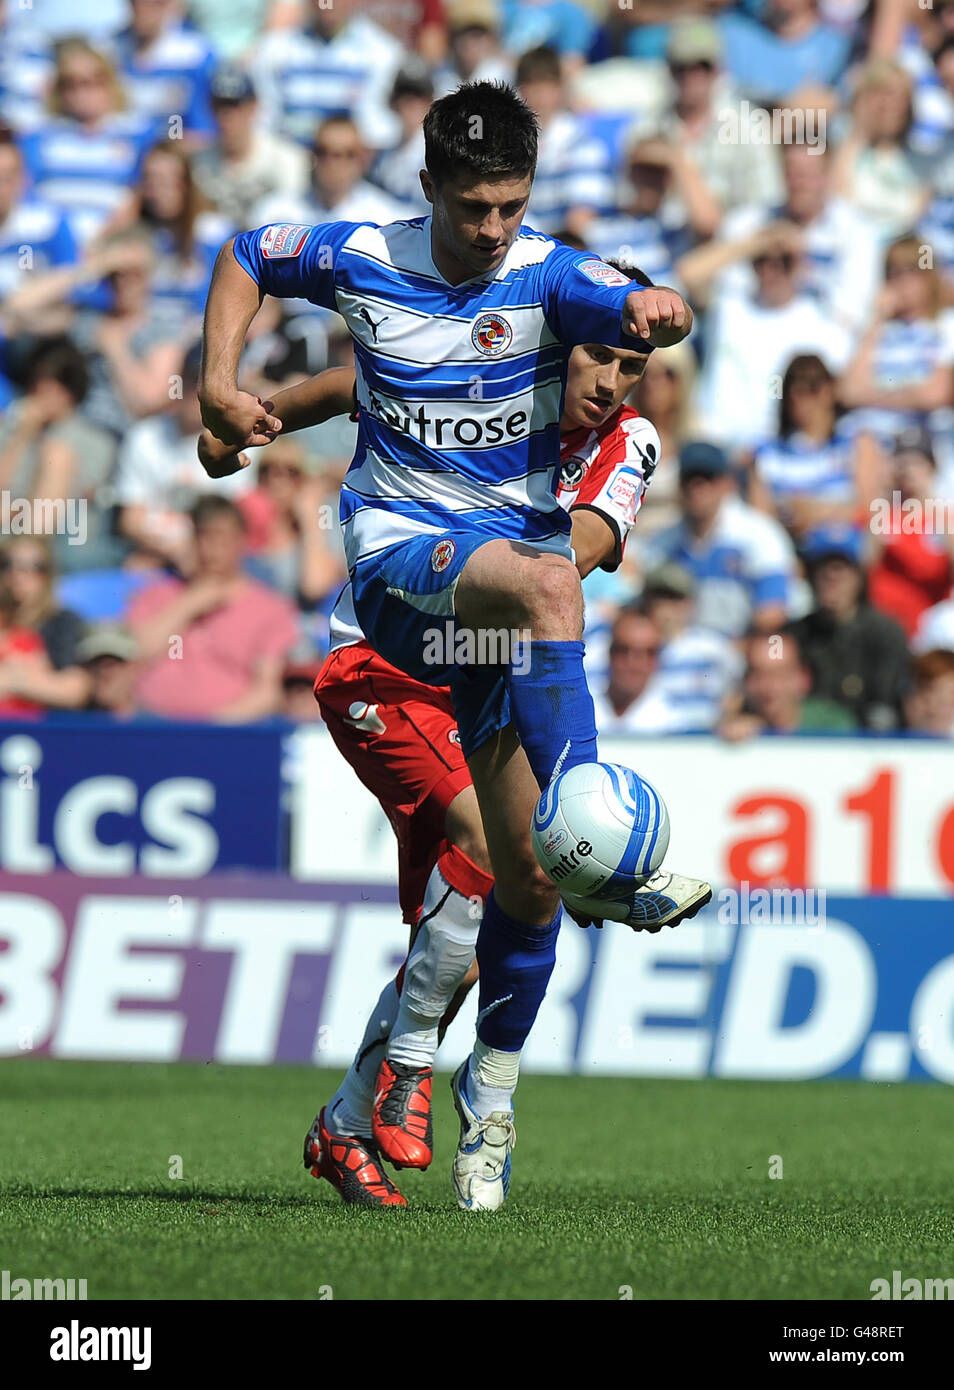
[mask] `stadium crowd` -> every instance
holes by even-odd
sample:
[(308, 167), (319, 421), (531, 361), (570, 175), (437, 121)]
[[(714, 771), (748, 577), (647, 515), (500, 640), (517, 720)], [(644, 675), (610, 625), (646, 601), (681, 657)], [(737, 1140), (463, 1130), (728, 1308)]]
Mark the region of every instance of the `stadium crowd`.
[[(232, 721), (318, 718), (309, 689), (327, 646), (328, 614), (344, 575), (335, 504), (356, 428), (345, 418), (276, 441), (231, 479), (210, 481), (196, 459), (198, 331), (215, 254), (230, 233), (267, 222), (386, 221), (428, 212), (416, 174), (423, 163), (422, 119), (431, 100), (471, 78), (514, 82), (541, 124), (540, 161), (526, 222), (538, 230), (634, 266), (685, 293), (697, 312), (690, 342), (652, 354), (631, 402), (658, 427), (663, 452), (620, 569), (588, 580), (587, 646), (600, 729), (628, 733), (890, 731), (954, 738), (954, 0), (499, 0), (93, 0), (81, 7), (54, 0), (30, 7), (0, 3), (0, 717), (37, 718), (92, 709), (118, 717)], [(342, 320), (305, 302), (266, 301), (246, 343), (241, 385), (261, 396), (352, 356)]]

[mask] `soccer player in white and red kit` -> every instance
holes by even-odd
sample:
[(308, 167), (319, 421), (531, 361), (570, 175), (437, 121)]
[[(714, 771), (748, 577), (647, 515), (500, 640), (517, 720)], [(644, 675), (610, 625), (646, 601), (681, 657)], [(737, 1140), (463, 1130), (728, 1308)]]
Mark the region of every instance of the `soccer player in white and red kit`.
[[(332, 617), (332, 649), (316, 682), (315, 694), (334, 743), (386, 812), (399, 843), (399, 901), (413, 938), (408, 960), (376, 1002), (353, 1063), (332, 1099), (321, 1109), (305, 1141), (305, 1165), (315, 1176), (329, 1179), (346, 1202), (404, 1206), (406, 1201), (384, 1171), (382, 1156), (397, 1167), (427, 1168), (432, 1156), (431, 1103), (432, 1065), (441, 1033), (474, 980), (475, 949), (483, 902), (493, 883), (477, 800), (461, 746), (449, 690), (416, 681), (375, 653), (356, 623), (346, 587)], [(582, 576), (599, 567), (612, 572), (621, 563), (625, 542), (658, 461), (660, 444), (654, 427), (623, 401), (641, 375), (648, 353), (584, 343), (571, 353), (561, 425), (561, 455), (557, 500), (571, 513), (573, 553)], [(354, 373), (342, 367), (279, 393), (266, 406), (287, 433), (353, 409)], [(205, 432), (200, 443), (200, 456), (208, 471), (220, 477), (246, 459)]]

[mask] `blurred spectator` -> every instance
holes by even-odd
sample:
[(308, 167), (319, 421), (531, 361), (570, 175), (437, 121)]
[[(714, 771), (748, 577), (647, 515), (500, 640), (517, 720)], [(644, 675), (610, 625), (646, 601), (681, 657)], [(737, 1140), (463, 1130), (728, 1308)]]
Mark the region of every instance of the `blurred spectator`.
[(658, 656), (661, 644), (661, 635), (657, 626), (637, 605), (628, 605), (620, 610), (613, 624), (610, 638), (608, 683), (605, 691), (593, 690), (597, 731), (601, 734), (658, 734), (672, 729), (672, 710), (655, 683)]
[(88, 682), (77, 663), (77, 649), (84, 632), (84, 623), (75, 613), (61, 608), (55, 596), (53, 554), (47, 537), (25, 535), (8, 539), (0, 552), (0, 586), (8, 602), (12, 627), (21, 634), (29, 634), (30, 642), (20, 639), (7, 652), (0, 673), (0, 699), (17, 698), (45, 708), (76, 709), (84, 705), (88, 692)]
[(881, 732), (898, 727), (910, 675), (910, 661), (904, 630), (892, 619), (872, 608), (866, 597), (861, 535), (847, 527), (820, 527), (806, 537), (802, 549), (815, 601), (814, 610), (791, 625), (814, 679), (814, 692), (840, 704), (864, 727)]
[(258, 462), (258, 486), (238, 501), (246, 523), (250, 572), (304, 608), (310, 608), (340, 588), (347, 576), (340, 545), (332, 546), (340, 478), (308, 476), (306, 451), (295, 440), (280, 438), (255, 454)]
[(122, 720), (134, 718), (140, 713), (136, 695), (138, 649), (135, 640), (128, 631), (119, 627), (103, 625), (88, 634), (79, 644), (76, 655), (77, 661), (88, 677), (89, 691), (86, 709), (92, 712), (107, 714)]
[(298, 0), (188, 0), (189, 21), (208, 39), (219, 58), (230, 63), (253, 55), (264, 31), (292, 22), (298, 7)]
[(321, 722), (321, 715), (314, 693), (314, 686), (321, 668), (321, 662), (310, 663), (288, 664), (282, 675), (282, 705), (281, 712), (286, 719), (296, 723), (312, 723)]
[(794, 554), (789, 538), (779, 524), (742, 501), (735, 493), (725, 452), (713, 444), (700, 441), (684, 444), (680, 457), (681, 522), (649, 539), (643, 556), (647, 569), (673, 561), (693, 575), (697, 586), (697, 622), (733, 638), (752, 628), (774, 633), (786, 620), (794, 569)]
[(121, 440), (135, 421), (159, 411), (167, 404), (173, 375), (181, 364), (182, 352), (176, 340), (176, 323), (151, 294), (151, 279), (157, 258), (152, 238), (142, 227), (118, 233), (105, 243), (97, 259), (108, 271), (105, 280), (110, 302), (105, 311), (81, 310), (71, 329), (71, 338), (85, 354), (91, 382), (82, 413)]
[(719, 242), (696, 256), (698, 274), (708, 278), (722, 272), (712, 292), (714, 297), (751, 295), (757, 286), (751, 266), (731, 254), (735, 245), (773, 222), (783, 222), (800, 231), (799, 248), (803, 252), (799, 290), (812, 296), (826, 315), (836, 320), (841, 328), (855, 334), (866, 325), (883, 271), (881, 244), (867, 220), (844, 199), (832, 193), (832, 158), (825, 144), (784, 144), (780, 157), (784, 183), (782, 196), (774, 202), (764, 197), (731, 211), (722, 225)]
[(184, 23), (180, 0), (130, 0), (130, 23), (115, 37), (114, 46), (126, 88), (133, 108), (147, 117), (169, 125), (162, 133), (168, 138), (209, 137), (214, 129), (209, 102), (209, 85), (216, 61), (211, 45), (201, 33)]
[(746, 667), (741, 708), (725, 718), (719, 730), (723, 738), (735, 742), (761, 734), (827, 733), (851, 733), (857, 728), (856, 722), (849, 710), (828, 698), (812, 693), (812, 676), (796, 635), (788, 632), (783, 635), (760, 634), (749, 637), (745, 643)]
[[(781, 376), (794, 355), (813, 352), (838, 371), (846, 364), (850, 350), (850, 338), (810, 296), (800, 290), (803, 262), (801, 234), (787, 224), (773, 224), (734, 244), (735, 254), (749, 256), (757, 287), (751, 299), (727, 295), (716, 302), (709, 317), (706, 363), (700, 378), (698, 409), (709, 437), (740, 449), (755, 447), (774, 433)], [(688, 264), (695, 251), (681, 261), (679, 270), (691, 293), (698, 277)]]
[[(77, 249), (67, 222), (58, 208), (25, 192), (25, 177), (21, 154), (9, 130), (0, 129), (0, 298), (5, 299), (20, 283), (25, 272), (35, 274), (51, 268), (74, 263), (77, 258)], [(24, 249), (30, 252), (25, 263)]]
[(500, 0), (504, 47), (510, 53), (520, 55), (531, 49), (546, 45), (552, 47), (560, 56), (565, 72), (570, 73), (583, 64), (597, 36), (597, 24), (588, 8), (574, 0)]
[(240, 510), (226, 498), (208, 495), (197, 503), (192, 514), (195, 537), (195, 573), (188, 582), (167, 577), (137, 595), (128, 614), (128, 624), (140, 648), (142, 663), (136, 697), (145, 709), (172, 719), (210, 720), (221, 723), (251, 722), (280, 712), (282, 701), (281, 675), (297, 634), (295, 613), (288, 601), (245, 575), (241, 569), (246, 527)]
[[(686, 19), (673, 24), (666, 52), (673, 93), (670, 109), (661, 117), (660, 126), (672, 146), (690, 160), (722, 213), (756, 203), (773, 205), (783, 197), (778, 151), (774, 145), (755, 138), (751, 114), (742, 105), (722, 65), (722, 41), (717, 24), (705, 19)], [(725, 138), (730, 131), (730, 121), (736, 123), (735, 138)], [(681, 220), (688, 220), (688, 209), (682, 209)], [(670, 200), (679, 196), (673, 191)]]
[[(954, 581), (954, 532), (945, 525), (944, 507), (954, 517), (954, 498), (946, 498), (938, 490), (937, 470), (929, 435), (917, 429), (900, 434), (884, 496), (873, 503), (870, 521), (874, 559), (869, 568), (868, 590), (872, 605), (894, 618), (911, 638), (923, 613), (946, 598)], [(940, 503), (940, 528), (935, 533), (935, 512)]]
[(14, 691), (18, 680), (36, 675), (41, 679), (49, 672), (49, 664), (41, 640), (36, 633), (20, 627), (16, 624), (14, 599), (5, 586), (0, 585), (0, 718), (38, 717), (44, 708), (41, 702), (21, 696)]
[(387, 109), (387, 99), (405, 54), (400, 43), (368, 14), (359, 0), (337, 0), (330, 6), (323, 0), (303, 0), (301, 27), (274, 29), (264, 35), (253, 64), (253, 72), (262, 105), (265, 124), (271, 129), (308, 145), (313, 139), (316, 125), (333, 114), (350, 112), (366, 145), (376, 150), (393, 144), (399, 136), (395, 115)]
[(870, 429), (887, 449), (893, 447), (894, 437), (913, 425), (935, 433), (952, 432), (951, 404), (954, 399), (954, 311), (942, 307), (942, 287), (939, 274), (922, 255), (923, 249), (914, 235), (898, 239), (887, 251), (885, 266), (886, 283), (877, 297), (873, 319), (840, 381), (839, 398), (852, 412), (851, 425)]
[[(637, 266), (656, 283), (679, 283), (675, 263), (689, 250), (697, 236), (709, 236), (719, 223), (720, 211), (694, 167), (677, 146), (660, 137), (639, 135), (628, 144), (625, 157), (627, 186), (617, 212), (590, 218), (576, 218), (588, 247), (605, 259), (620, 259)], [(688, 220), (667, 223), (662, 213), (669, 192), (678, 190), (680, 197), (670, 205), (672, 215), (679, 215), (679, 208), (686, 208)]]
[(695, 354), (687, 342), (650, 354), (639, 382), (630, 396), (631, 404), (655, 426), (661, 442), (660, 461), (653, 476), (652, 487), (645, 492), (638, 522), (640, 537), (648, 537), (664, 527), (674, 525), (679, 519), (679, 492), (678, 459), (682, 443), (689, 438), (696, 369)]
[(23, 10), (17, 0), (0, 0), (0, 119), (24, 131), (42, 120), (44, 113), (43, 101), (53, 63), (53, 57), (49, 37), (35, 24), (25, 24)]
[(933, 650), (923, 654), (914, 661), (912, 671), (913, 688), (905, 703), (906, 724), (911, 732), (949, 739), (954, 737), (954, 652), (947, 650)]
[(35, 195), (56, 205), (66, 216), (77, 244), (87, 244), (127, 197), (127, 189), (136, 181), (146, 150), (155, 138), (155, 123), (137, 113), (128, 113), (121, 81), (109, 59), (83, 39), (69, 38), (56, 45), (56, 67), (48, 102), (51, 117), (23, 134), (21, 146)]
[(543, 46), (525, 52), (517, 64), (516, 81), (518, 91), (537, 118), (540, 129), (538, 162), (525, 221), (536, 229), (549, 232), (561, 226), (580, 228), (587, 218), (613, 207), (614, 193), (606, 148), (600, 141), (589, 137), (581, 121), (568, 110), (560, 57), (554, 48)]
[(917, 221), (925, 207), (927, 191), (917, 162), (907, 143), (912, 121), (912, 92), (910, 78), (899, 64), (887, 61), (871, 62), (859, 76), (852, 103), (852, 124), (835, 155), (834, 184), (838, 191), (863, 215), (885, 243), (907, 231)]
[(847, 431), (840, 423), (836, 400), (836, 380), (818, 355), (803, 354), (791, 359), (782, 381), (778, 437), (756, 448), (748, 501), (783, 523), (790, 533), (798, 534), (826, 522), (855, 522), (875, 490), (879, 460), (878, 449), (869, 433)]
[(377, 188), (364, 178), (370, 157), (369, 152), (362, 142), (357, 125), (349, 116), (330, 116), (320, 124), (315, 134), (311, 181), (304, 195), (298, 198), (276, 195), (266, 198), (253, 211), (252, 226), (276, 222), (315, 224), (329, 221), (374, 222), (382, 225), (405, 216), (408, 211), (381, 189)]
[(502, 53), (500, 43), (500, 18), (497, 0), (448, 0), (449, 63), (437, 73), (436, 95), (440, 96), (455, 90), (460, 83), (493, 80), (511, 81), (513, 73), (511, 60)]
[(911, 650), (919, 655), (935, 649), (954, 651), (954, 591), (946, 599), (923, 613), (911, 643)]
[(128, 430), (120, 455), (116, 483), (116, 498), (120, 509), (119, 531), (131, 541), (140, 555), (154, 563), (170, 564), (187, 574), (193, 566), (193, 530), (188, 515), (202, 493), (215, 491), (235, 498), (255, 485), (247, 470), (221, 480), (209, 479), (197, 458), (197, 437), (202, 424), (197, 396), (200, 353), (198, 344), (187, 353), (181, 364), (181, 389), (175, 378), (169, 389), (175, 392), (163, 412), (137, 422)]
[(720, 21), (725, 48), (726, 67), (746, 97), (770, 105), (810, 82), (834, 87), (842, 73), (850, 54), (850, 42), (846, 36), (820, 20), (817, 0), (767, 0), (758, 18), (734, 10), (723, 15)]
[(104, 507), (108, 505), (107, 489), (116, 457), (115, 440), (85, 417), (81, 409), (90, 381), (84, 357), (68, 338), (40, 340), (24, 364), (25, 390), (4, 417), (3, 441), (0, 445), (0, 490), (17, 499), (39, 500), (63, 513), (63, 533), (55, 536), (56, 557), (60, 568), (77, 569), (110, 562), (117, 557)]
[(252, 208), (262, 200), (272, 196), (299, 198), (306, 194), (309, 178), (308, 155), (300, 145), (277, 135), (261, 125), (254, 86), (248, 74), (240, 68), (222, 68), (212, 78), (210, 95), (216, 138), (193, 156), (192, 167), (197, 186), (206, 199), (236, 228), (246, 228)]
[(137, 191), (110, 223), (110, 231), (138, 227), (150, 234), (156, 256), (150, 283), (151, 295), (180, 334), (190, 334), (199, 327), (216, 255), (232, 229), (226, 217), (201, 209), (201, 199), (185, 149), (180, 142), (164, 142), (154, 145), (145, 156)]
[(670, 709), (670, 730), (674, 732), (712, 731), (720, 721), (728, 700), (742, 675), (742, 662), (734, 643), (723, 634), (697, 624), (695, 613), (696, 584), (689, 571), (677, 564), (667, 564), (647, 575), (642, 592), (642, 608), (660, 631), (662, 642), (653, 684), (663, 696)]
[(447, 23), (443, 0), (401, 0), (400, 5), (387, 0), (370, 0), (367, 8), (372, 17), (400, 42), (405, 52), (419, 55), (420, 59), (431, 67), (445, 60), (447, 49)]
[(400, 124), (400, 138), (395, 146), (380, 153), (374, 163), (370, 176), (371, 181), (383, 189), (392, 198), (403, 205), (409, 215), (423, 215), (430, 211), (421, 186), (420, 171), (424, 166), (424, 151), (423, 120), (434, 98), (434, 85), (426, 66), (419, 62), (410, 62), (403, 65), (396, 77), (390, 95), (389, 104)]
[[(929, 161), (944, 149), (954, 128), (954, 31), (945, 34), (938, 44), (927, 49), (915, 49), (919, 62), (912, 65), (901, 52), (896, 56), (914, 81), (913, 114), (909, 143), (916, 155)], [(930, 164), (924, 163), (925, 181), (930, 181)], [(945, 3), (946, 12), (954, 16), (954, 7)]]

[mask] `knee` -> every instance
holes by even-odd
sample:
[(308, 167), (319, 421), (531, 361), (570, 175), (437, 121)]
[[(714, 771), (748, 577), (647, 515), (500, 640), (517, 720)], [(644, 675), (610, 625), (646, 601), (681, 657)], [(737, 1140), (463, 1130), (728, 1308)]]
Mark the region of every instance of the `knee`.
[(535, 637), (558, 639), (564, 637), (579, 637), (582, 631), (583, 604), (579, 573), (570, 561), (559, 556), (545, 556), (543, 563), (530, 563), (527, 567), (523, 592), (523, 600), (530, 627)]
[(541, 926), (551, 922), (556, 913), (559, 901), (558, 891), (532, 858), (532, 861), (515, 866), (516, 872), (507, 875), (503, 883), (499, 875), (495, 882), (495, 896), (500, 907), (509, 915), (520, 921)]

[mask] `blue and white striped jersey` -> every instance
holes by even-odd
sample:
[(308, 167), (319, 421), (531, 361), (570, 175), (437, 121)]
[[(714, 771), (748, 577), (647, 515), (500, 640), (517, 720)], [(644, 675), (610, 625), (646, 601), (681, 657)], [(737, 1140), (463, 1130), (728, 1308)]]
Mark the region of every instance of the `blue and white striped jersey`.
[(306, 299), (343, 315), (354, 339), (359, 410), (357, 451), (341, 492), (340, 516), (348, 565), (412, 538), (437, 532), (466, 530), (533, 542), (568, 554), (569, 517), (555, 499), (560, 453), (559, 429), (569, 351), (580, 342), (602, 342), (638, 350), (640, 342), (622, 328), (622, 310), (627, 295), (639, 287), (605, 263), (523, 227), (500, 268), (452, 287), (435, 267), (430, 250), (430, 217), (377, 226), (372, 224), (274, 225), (241, 234), (234, 242), (236, 260), (268, 295)]
[(76, 242), (84, 247), (126, 199), (138, 176), (145, 153), (156, 137), (156, 129), (152, 122), (134, 114), (122, 113), (107, 118), (93, 131), (67, 119), (51, 119), (25, 134), (19, 142), (35, 197), (53, 204), (65, 214)]
[(31, 271), (43, 271), (74, 263), (78, 260), (78, 252), (67, 222), (60, 211), (48, 203), (28, 198), (16, 204), (0, 225), (0, 298), (4, 298), (17, 289), (24, 274)]
[(855, 495), (854, 456), (856, 435), (837, 424), (831, 438), (819, 444), (798, 432), (766, 442), (757, 448), (755, 454), (755, 472), (770, 492), (776, 504), (783, 505), (791, 496), (806, 496), (832, 502), (851, 502)]

